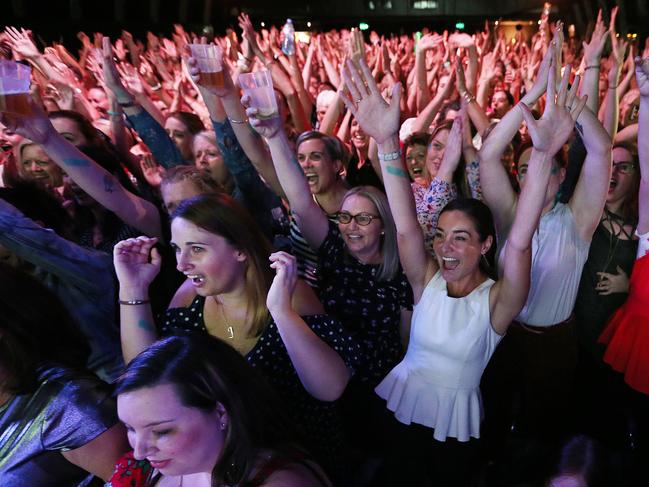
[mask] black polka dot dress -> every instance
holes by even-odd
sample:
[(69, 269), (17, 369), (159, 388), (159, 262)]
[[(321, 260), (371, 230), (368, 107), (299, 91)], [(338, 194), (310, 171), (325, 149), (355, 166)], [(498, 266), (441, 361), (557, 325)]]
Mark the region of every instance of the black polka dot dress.
[(400, 268), (395, 277), (386, 281), (377, 280), (376, 275), (379, 266), (363, 264), (349, 254), (343, 238), (335, 224), (330, 223), (329, 233), (318, 251), (319, 261), (318, 266), (319, 296), (328, 314), (340, 320), (348, 331), (361, 343), (364, 349), (363, 363), (357, 368), (355, 378), (374, 388), (402, 358), (403, 352), (399, 331), (402, 309), (412, 309), (413, 297), (411, 288), (403, 271)]
[[(295, 422), (296, 430), (302, 433), (307, 447), (321, 464), (330, 471), (335, 471), (343, 443), (342, 427), (336, 403), (319, 401), (311, 396), (304, 388), (291, 361), (275, 323), (271, 319), (254, 347), (246, 356), (249, 363), (262, 372), (282, 400), (288, 416)], [(302, 316), (308, 326), (324, 341), (341, 356), (346, 364), (351, 370), (355, 370), (363, 360), (361, 346), (343, 327), (339, 321), (327, 315)], [(203, 318), (205, 297), (197, 296), (188, 308), (169, 308), (159, 320), (159, 331), (164, 337), (180, 332), (208, 333)]]

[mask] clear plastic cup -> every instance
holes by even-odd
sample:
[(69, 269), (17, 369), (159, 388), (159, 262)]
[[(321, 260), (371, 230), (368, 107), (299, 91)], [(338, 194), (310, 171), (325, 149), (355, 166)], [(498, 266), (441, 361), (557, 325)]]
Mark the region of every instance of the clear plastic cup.
[(27, 115), (31, 113), (29, 95), (29, 90), (31, 78), (31, 68), (23, 64), (7, 60), (0, 60), (0, 111)]
[(273, 87), (271, 73), (267, 70), (261, 70), (250, 73), (243, 73), (239, 75), (239, 83), (243, 93), (249, 95), (251, 99), (251, 106), (258, 110), (257, 118), (262, 119), (274, 118), (279, 116), (278, 106)]
[(200, 71), (199, 80), (199, 84), (207, 88), (222, 88), (224, 85), (224, 74), (222, 68), (222, 48), (213, 44), (189, 44), (192, 56), (196, 59)]

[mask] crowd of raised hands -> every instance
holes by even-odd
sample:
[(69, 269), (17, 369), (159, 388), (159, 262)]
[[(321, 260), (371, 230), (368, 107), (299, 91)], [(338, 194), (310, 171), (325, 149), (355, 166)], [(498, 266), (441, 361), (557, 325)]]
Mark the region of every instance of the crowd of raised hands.
[[(36, 32), (9, 26), (0, 35), (0, 57), (32, 66), (30, 96), (19, 109), (0, 109), (0, 280), (18, 279), (4, 265), (17, 266), (54, 292), (48, 299), (60, 299), (70, 316), (58, 340), (43, 325), (50, 315), (30, 315), (0, 329), (0, 345), (10, 342), (11, 360), (0, 357), (0, 452), (5, 448), (4, 431), (36, 428), (42, 418), (68, 414), (61, 424), (88, 421), (84, 432), (55, 428), (59, 446), (45, 449), (19, 434), (7, 448), (17, 461), (0, 465), (0, 479), (29, 479), (41, 454), (53, 467), (30, 485), (51, 485), (66, 461), (117, 486), (218, 485), (356, 486), (419, 485), (532, 485), (569, 476), (587, 486), (597, 474), (589, 462), (570, 463), (584, 451), (601, 453), (615, 485), (627, 485), (619, 478), (647, 479), (649, 364), (643, 347), (649, 346), (649, 183), (649, 38), (642, 46), (616, 33), (617, 6), (605, 21), (602, 12), (583, 36), (543, 14), (536, 32), (523, 28), (510, 37), (497, 22), (475, 33), (423, 30), (398, 36), (351, 29), (299, 33), (290, 52), (282, 49), (287, 34), (279, 26), (257, 29), (245, 12), (224, 36), (205, 38), (176, 25), (169, 37), (148, 32), (144, 40), (124, 31), (119, 39), (79, 32), (79, 51), (58, 43), (38, 47)], [(269, 71), (278, 110), (269, 118), (241, 88), (240, 74)], [(222, 82), (208, 85), (190, 46), (215, 43), (220, 49)], [(116, 386), (116, 405), (100, 385), (89, 386), (67, 369), (84, 368)], [(75, 332), (88, 342), (90, 354), (68, 354)], [(29, 394), (56, 397), (44, 410), (33, 409)], [(600, 414), (624, 415), (618, 426), (603, 427)], [(65, 386), (81, 390), (66, 407)], [(27, 325), (36, 339), (21, 343)], [(516, 447), (528, 452), (517, 462)], [(17, 365), (29, 353), (29, 366)]]

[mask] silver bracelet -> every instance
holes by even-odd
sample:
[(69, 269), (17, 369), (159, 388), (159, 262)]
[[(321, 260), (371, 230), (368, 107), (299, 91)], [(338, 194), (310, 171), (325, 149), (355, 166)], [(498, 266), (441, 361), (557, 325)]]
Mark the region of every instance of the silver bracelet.
[(402, 153), (401, 149), (398, 150), (393, 152), (385, 153), (385, 154), (378, 152), (378, 157), (380, 161), (392, 161), (400, 159), (402, 155)]
[(246, 118), (243, 120), (236, 120), (229, 117), (228, 118), (229, 122), (235, 124), (245, 124), (249, 122), (250, 121)]
[(119, 305), (138, 305), (147, 304), (150, 302), (147, 298), (143, 300), (118, 300)]

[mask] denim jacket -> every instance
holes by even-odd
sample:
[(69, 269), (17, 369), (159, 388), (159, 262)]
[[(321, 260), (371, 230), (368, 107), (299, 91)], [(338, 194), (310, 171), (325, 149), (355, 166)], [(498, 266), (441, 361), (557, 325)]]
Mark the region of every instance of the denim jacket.
[(34, 276), (56, 294), (72, 316), (89, 343), (91, 350), (88, 367), (106, 381), (115, 378), (123, 366), (116, 306), (116, 282), (114, 277), (112, 259), (109, 254), (80, 246), (61, 237), (52, 230), (42, 227), (26, 217), (12, 205), (0, 198), (0, 244), (22, 259), (35, 266)]

